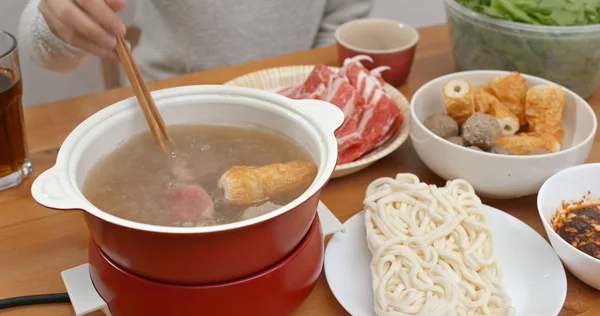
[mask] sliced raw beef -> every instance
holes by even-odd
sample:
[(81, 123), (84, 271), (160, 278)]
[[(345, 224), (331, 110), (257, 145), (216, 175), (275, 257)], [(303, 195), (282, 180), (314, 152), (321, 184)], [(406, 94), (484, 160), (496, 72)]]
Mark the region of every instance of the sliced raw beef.
[(204, 218), (208, 218), (212, 216), (214, 211), (213, 206), (213, 202), (210, 196), (202, 186), (195, 184), (182, 184), (175, 188), (169, 193), (169, 198), (171, 202), (172, 212), (181, 220), (194, 222)]
[(358, 129), (367, 145), (367, 151), (374, 149), (387, 141), (392, 136), (403, 121), (400, 111), (395, 103), (385, 91), (384, 82), (382, 78), (378, 72), (370, 71), (361, 64), (360, 60), (368, 57), (357, 56), (357, 57), (345, 61), (341, 71), (348, 79), (366, 101), (365, 106), (358, 121)]
[[(373, 96), (372, 93), (378, 88), (384, 89), (384, 82), (382, 77), (378, 73), (374, 74), (372, 73), (360, 63), (361, 58), (346, 59), (343, 66), (339, 72), (347, 77), (350, 82), (359, 92), (362, 95), (366, 102), (370, 102), (370, 100)], [(356, 56), (359, 57), (365, 57), (361, 56)]]
[(279, 94), (293, 99), (298, 99), (297, 96), (300, 95), (303, 85), (300, 85), (296, 86), (292, 86), (285, 88), (282, 89), (276, 92)]
[(350, 83), (347, 78), (336, 74), (331, 79), (328, 92), (324, 100), (337, 106), (343, 111), (345, 119), (341, 127), (336, 130), (335, 134), (338, 146), (338, 164), (350, 162), (355, 160), (366, 152), (369, 148), (361, 134), (358, 130), (358, 121), (364, 109), (365, 103), (362, 97)]
[(377, 89), (374, 93), (373, 97), (368, 104), (366, 104), (365, 109), (359, 121), (358, 128), (364, 140), (368, 145), (368, 150), (372, 150), (378, 145), (389, 135), (394, 133), (401, 123), (403, 119), (399, 109), (390, 97), (381, 89)]
[(379, 89), (384, 89), (384, 82), (380, 75), (374, 75), (358, 61), (354, 61), (343, 64), (342, 70), (350, 82), (363, 97), (368, 104), (374, 96), (373, 93)]
[(303, 84), (297, 86), (285, 88), (277, 92), (280, 94), (293, 99), (315, 99), (322, 100), (327, 91), (331, 76), (335, 74), (325, 65), (320, 64), (315, 66), (313, 70)]
[(380, 67), (370, 71), (361, 64), (361, 60), (372, 60), (367, 56), (357, 56), (345, 60), (339, 71), (334, 74), (326, 65), (316, 65), (306, 81), (301, 85), (280, 90), (278, 93), (294, 99), (315, 99), (327, 101), (337, 106), (344, 112), (345, 120), (341, 127), (336, 130), (335, 134), (338, 145), (338, 164), (347, 163), (355, 160), (386, 142), (396, 131), (403, 121), (401, 113), (395, 103), (385, 91), (385, 83), (379, 72), (389, 67)]
[(358, 120), (364, 108), (364, 99), (358, 94), (356, 90), (345, 77), (334, 75), (331, 79), (327, 93), (322, 100), (332, 103), (341, 109), (344, 113), (345, 121), (350, 120), (348, 119)]
[(347, 121), (337, 130), (335, 134), (338, 146), (338, 159), (337, 164), (341, 164), (351, 162), (362, 156), (367, 150), (367, 146), (363, 139), (361, 134), (358, 130), (357, 121), (352, 119)]
[(298, 86), (282, 89), (278, 93), (294, 99), (317, 99), (329, 102), (335, 105), (343, 111), (345, 117), (343, 125), (336, 130), (335, 134), (338, 145), (338, 164), (348, 162), (354, 160), (364, 153), (367, 147), (364, 143), (360, 134), (357, 129), (358, 121), (364, 106), (364, 100), (350, 83), (346, 77), (333, 73), (326, 65), (316, 65), (304, 84)]
[(385, 133), (383, 137), (377, 142), (373, 148), (374, 149), (375, 149), (381, 146), (387, 142), (394, 134), (402, 124), (403, 120), (403, 116), (401, 114), (390, 126), (389, 130)]

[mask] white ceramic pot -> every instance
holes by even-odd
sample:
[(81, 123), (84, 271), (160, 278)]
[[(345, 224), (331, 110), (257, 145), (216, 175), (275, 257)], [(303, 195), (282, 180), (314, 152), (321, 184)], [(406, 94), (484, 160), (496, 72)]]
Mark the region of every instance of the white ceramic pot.
[[(427, 129), (423, 123), (428, 116), (435, 113), (446, 113), (442, 92), (444, 84), (453, 79), (463, 79), (469, 81), (471, 86), (486, 85), (491, 79), (510, 73), (505, 71), (496, 71), (480, 70), (454, 73), (437, 78), (425, 84), (416, 92), (411, 101), (411, 119), (410, 132), (412, 143), (419, 157), (432, 171), (445, 180), (461, 178), (471, 183), (479, 195), (496, 198), (513, 198), (535, 194), (546, 180), (555, 173), (567, 167), (584, 163), (590, 153), (597, 127), (597, 120), (593, 110), (587, 102), (573, 92), (565, 88), (566, 96), (566, 103), (563, 113), (563, 124), (564, 134), (562, 150), (556, 153), (530, 156), (512, 156), (495, 154), (474, 150), (454, 144), (436, 135)], [(522, 74), (530, 86), (554, 83), (540, 78)]]
[(82, 194), (81, 187), (90, 169), (102, 158), (134, 135), (149, 129), (135, 98), (126, 99), (97, 112), (75, 128), (65, 141), (59, 151), (56, 165), (39, 176), (32, 185), (32, 195), (40, 204), (56, 209), (82, 209), (93, 239), (108, 257), (125, 269), (140, 276), (157, 281), (180, 284), (204, 284), (227, 281), (250, 275), (266, 269), (287, 256), (305, 236), (315, 216), (320, 191), (332, 174), (337, 161), (337, 145), (333, 132), (343, 123), (343, 112), (333, 105), (317, 100), (295, 101), (270, 92), (254, 89), (230, 86), (186, 86), (152, 92), (153, 97), (167, 125), (205, 123), (265, 126), (289, 137), (309, 151), (318, 166), (318, 173), (312, 185), (299, 197), (282, 208), (258, 217), (224, 225), (204, 227), (167, 227), (150, 225), (126, 220), (106, 213), (91, 204)]

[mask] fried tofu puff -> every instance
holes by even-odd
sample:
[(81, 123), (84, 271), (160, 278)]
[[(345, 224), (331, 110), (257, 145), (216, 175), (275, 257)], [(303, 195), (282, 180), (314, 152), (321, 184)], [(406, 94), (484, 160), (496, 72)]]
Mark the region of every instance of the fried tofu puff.
[(528, 87), (527, 81), (517, 72), (512, 72), (512, 73), (492, 79), (489, 83), (489, 87), (492, 92), (519, 120), (520, 125), (526, 125), (525, 112), (525, 104)]
[(303, 186), (307, 187), (317, 174), (318, 168), (313, 162), (297, 161), (292, 161), (285, 163), (276, 163), (260, 167), (252, 166), (234, 166), (224, 173), (219, 180), (218, 185), (221, 189), (228, 203), (235, 205), (248, 205), (266, 201), (275, 195), (287, 192)]
[(465, 80), (459, 79), (455, 79), (446, 83), (442, 91), (445, 104), (448, 115), (454, 119), (461, 126), (475, 111), (475, 109), (471, 95), (471, 85)]
[(472, 88), (472, 97), (476, 112), (480, 112), (494, 116), (497, 120), (501, 127), (501, 131), (503, 136), (515, 134), (520, 128), (519, 119), (501, 102), (493, 95), (487, 87), (480, 85)]
[(560, 143), (555, 139), (553, 135), (544, 133), (521, 133), (513, 135), (498, 137), (495, 144), (501, 148), (507, 149), (512, 155), (528, 155), (537, 154), (541, 152), (558, 152), (561, 147)]
[(490, 91), (486, 86), (482, 85), (477, 86), (473, 87), (471, 93), (474, 106), (476, 112), (488, 113), (491, 104), (498, 101), (496, 97), (492, 95)]
[(561, 144), (562, 142), (564, 133), (562, 124), (563, 110), (566, 102), (564, 90), (560, 87), (555, 85), (541, 85), (530, 88), (527, 93), (525, 111), (526, 119), (529, 125), (528, 132), (547, 133), (553, 135)]

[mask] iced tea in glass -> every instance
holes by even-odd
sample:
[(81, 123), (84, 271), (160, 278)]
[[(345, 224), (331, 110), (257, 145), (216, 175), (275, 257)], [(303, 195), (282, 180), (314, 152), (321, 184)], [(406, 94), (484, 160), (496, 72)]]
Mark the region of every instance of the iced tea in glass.
[(31, 172), (31, 164), (28, 153), (25, 130), (22, 101), (22, 86), (17, 48), (17, 42), (14, 36), (6, 32), (0, 31), (0, 190), (4, 190), (19, 185)]

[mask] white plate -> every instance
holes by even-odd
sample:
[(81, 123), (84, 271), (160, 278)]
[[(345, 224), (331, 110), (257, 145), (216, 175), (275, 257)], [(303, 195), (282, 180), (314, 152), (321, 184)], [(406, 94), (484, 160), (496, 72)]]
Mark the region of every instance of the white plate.
[[(512, 305), (516, 310), (515, 316), (549, 316), (558, 315), (566, 298), (566, 276), (563, 266), (551, 247), (536, 231), (518, 219), (497, 209), (483, 205), (491, 225), (495, 250), (503, 272), (503, 282), (512, 300)], [(324, 267), (328, 284), (339, 303), (353, 316), (374, 316), (370, 266), (371, 254), (367, 246), (364, 218), (364, 213), (360, 212), (344, 223), (345, 231), (334, 234), (326, 247)]]
[[(410, 105), (405, 96), (392, 86), (386, 83), (385, 88), (386, 91), (398, 106), (404, 118), (402, 125), (395, 134), (384, 144), (375, 150), (355, 161), (349, 163), (337, 165), (331, 178), (342, 177), (359, 171), (369, 166), (378, 160), (390, 154), (404, 143), (409, 134)], [(231, 80), (225, 83), (225, 85), (231, 85), (255, 88), (274, 92), (286, 87), (302, 84), (313, 70), (314, 66), (310, 65), (303, 65), (301, 66), (288, 66), (266, 69), (244, 75)], [(340, 68), (330, 67), (334, 72)]]

